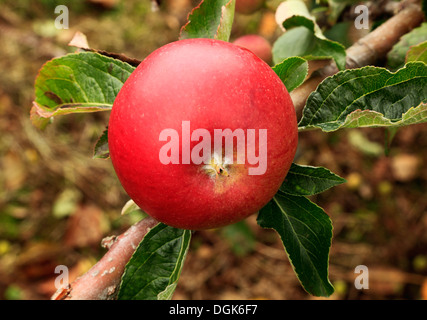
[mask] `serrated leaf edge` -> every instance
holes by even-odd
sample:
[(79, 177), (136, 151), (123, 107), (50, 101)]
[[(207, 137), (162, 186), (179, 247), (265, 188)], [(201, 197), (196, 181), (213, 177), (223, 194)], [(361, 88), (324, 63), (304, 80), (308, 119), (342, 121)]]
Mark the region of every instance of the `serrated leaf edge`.
[[(341, 71), (334, 75), (326, 78), (317, 86), (319, 87), (326, 82), (330, 81), (335, 78), (341, 76), (346, 73), (354, 72), (354, 70), (374, 69), (380, 71), (387, 72), (391, 76), (386, 82), (384, 86), (376, 90), (371, 91), (360, 96), (356, 99), (352, 101), (350, 105), (362, 97), (380, 90), (382, 90), (387, 87), (387, 83), (392, 77), (394, 75), (404, 68), (411, 65), (421, 64), (425, 65), (426, 64), (420, 61), (414, 62), (408, 62), (406, 65), (395, 72), (392, 72), (387, 69), (382, 67), (370, 66), (366, 66), (361, 68), (355, 69), (350, 69)], [(331, 96), (334, 91), (345, 84), (350, 81), (353, 81), (357, 78), (352, 78), (347, 81), (341, 83), (330, 92), (326, 98), (322, 98), (322, 102), (321, 104), (310, 117), (311, 119), (309, 123), (305, 125), (301, 125), (304, 121), (304, 109), (303, 112), (303, 116), (300, 121), (298, 125), (298, 130), (303, 131), (314, 128), (319, 128), (319, 126), (315, 124), (310, 124), (313, 120), (315, 115), (323, 106), (328, 97)], [(374, 112), (380, 114), (384, 117), (384, 115), (374, 110), (368, 109), (362, 110), (358, 109), (348, 114), (341, 124), (336, 127), (330, 130), (323, 130), (321, 131), (329, 132), (337, 130), (342, 127), (346, 120), (348, 116), (355, 112), (359, 111)], [(329, 123), (333, 124), (337, 124), (339, 116), (335, 120), (321, 123), (324, 125)], [(315, 90), (317, 91), (312, 92), (308, 98), (307, 101), (306, 107), (312, 96), (313, 96), (319, 91)], [(392, 84), (395, 85), (414, 79), (415, 78), (411, 78), (404, 81), (397, 83)], [(341, 113), (340, 115), (344, 113), (349, 106), (349, 104)], [(401, 115), (402, 116), (407, 113), (410, 109)], [(377, 76), (378, 74), (373, 75), (367, 75), (370, 76)], [(358, 78), (363, 78), (367, 76), (365, 76)]]

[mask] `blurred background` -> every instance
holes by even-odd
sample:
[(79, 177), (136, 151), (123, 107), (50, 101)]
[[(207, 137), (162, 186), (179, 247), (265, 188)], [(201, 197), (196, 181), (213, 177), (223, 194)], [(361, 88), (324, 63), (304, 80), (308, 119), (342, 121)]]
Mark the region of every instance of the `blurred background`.
[[(34, 81), (41, 67), (46, 61), (76, 50), (67, 45), (77, 30), (85, 34), (91, 47), (124, 54), (141, 60), (158, 47), (178, 39), (180, 27), (184, 24), (188, 13), (199, 1), (175, 0), (163, 1), (158, 11), (149, 0), (97, 0), (53, 1), (0, 0), (0, 299), (49, 299), (54, 292), (55, 266), (66, 265), (69, 269), (70, 281), (89, 269), (106, 251), (99, 244), (104, 237), (121, 233), (141, 217), (137, 214), (120, 216), (121, 209), (128, 199), (116, 178), (109, 160), (92, 160), (93, 146), (108, 122), (108, 113), (60, 116), (44, 131), (39, 131), (30, 123), (29, 112), (34, 95)], [(385, 132), (381, 129), (345, 130), (327, 134), (316, 131), (301, 133), (297, 158), (298, 163), (325, 167), (347, 179), (349, 183), (334, 188), (311, 199), (326, 210), (333, 221), (334, 230), (330, 259), (330, 278), (337, 291), (328, 299), (427, 299), (427, 166), (427, 125), (422, 124), (399, 129), (390, 147), (389, 156), (385, 156)], [(258, 226), (255, 215), (242, 222), (225, 228), (194, 233), (191, 246), (173, 299), (316, 299), (306, 294), (298, 282), (277, 235)], [(246, 34), (262, 34), (271, 44), (282, 32), (276, 22), (272, 3), (250, 15), (236, 14), (231, 40)], [(67, 4), (70, 14), (69, 29), (57, 30), (54, 25), (57, 4)], [(369, 289), (359, 290), (354, 287), (357, 265), (366, 265), (369, 270)], [(338, 36), (350, 44), (356, 37), (344, 27)]]

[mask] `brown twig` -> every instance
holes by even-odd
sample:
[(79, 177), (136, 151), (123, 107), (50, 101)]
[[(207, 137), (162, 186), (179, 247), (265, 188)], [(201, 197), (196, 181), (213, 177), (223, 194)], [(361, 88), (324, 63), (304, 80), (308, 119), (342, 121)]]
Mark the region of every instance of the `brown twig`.
[(115, 298), (120, 281), (126, 265), (140, 242), (149, 230), (160, 222), (150, 217), (147, 217), (131, 227), (124, 233), (117, 237), (111, 237), (104, 239), (103, 245), (110, 249), (90, 270), (80, 277), (75, 280), (68, 288), (59, 289), (51, 298), (53, 300), (106, 300)]
[[(365, 66), (374, 64), (378, 60), (383, 59), (397, 41), (404, 35), (421, 24), (424, 18), (423, 13), (419, 5), (409, 4), (408, 6), (370, 33), (358, 41), (346, 50), (346, 69), (359, 68)], [(292, 92), (291, 96), (298, 115), (304, 107), (309, 94), (315, 90), (321, 81), (330, 76), (338, 72), (336, 65), (332, 62), (319, 70), (299, 87)]]

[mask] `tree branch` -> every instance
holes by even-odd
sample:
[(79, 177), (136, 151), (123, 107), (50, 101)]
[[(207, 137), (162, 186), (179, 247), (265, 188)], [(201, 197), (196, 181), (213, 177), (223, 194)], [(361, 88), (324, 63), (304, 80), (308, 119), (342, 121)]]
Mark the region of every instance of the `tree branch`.
[[(424, 19), (423, 13), (419, 5), (410, 4), (397, 14), (389, 19), (373, 31), (358, 41), (346, 50), (347, 55), (346, 60), (346, 66), (348, 69), (361, 67), (374, 64), (378, 60), (383, 59), (393, 46), (402, 36), (421, 24)], [(315, 73), (299, 87), (292, 92), (291, 95), (297, 114), (300, 114), (305, 105), (307, 99), (310, 93), (314, 91), (317, 87), (325, 78), (339, 72), (334, 62), (331, 63), (319, 70)]]
[(75, 280), (68, 288), (61, 288), (50, 298), (53, 300), (102, 300), (115, 299), (123, 272), (127, 263), (131, 257), (139, 243), (150, 229), (160, 222), (150, 217), (146, 217), (131, 227), (124, 233), (117, 237), (108, 237), (103, 240), (103, 246), (110, 249), (90, 270), (80, 277)]

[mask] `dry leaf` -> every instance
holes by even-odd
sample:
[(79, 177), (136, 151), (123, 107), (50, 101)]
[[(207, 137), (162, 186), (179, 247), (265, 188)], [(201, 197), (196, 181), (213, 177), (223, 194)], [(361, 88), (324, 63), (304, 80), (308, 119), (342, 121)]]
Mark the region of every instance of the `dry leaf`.
[(79, 31), (77, 31), (70, 42), (68, 44), (69, 46), (73, 46), (82, 49), (88, 49), (90, 48), (86, 35)]
[(66, 233), (64, 237), (64, 245), (71, 247), (83, 247), (95, 245), (99, 245), (103, 236), (102, 225), (103, 212), (97, 207), (93, 205), (88, 205), (84, 206), (80, 206), (73, 215), (69, 218)]

